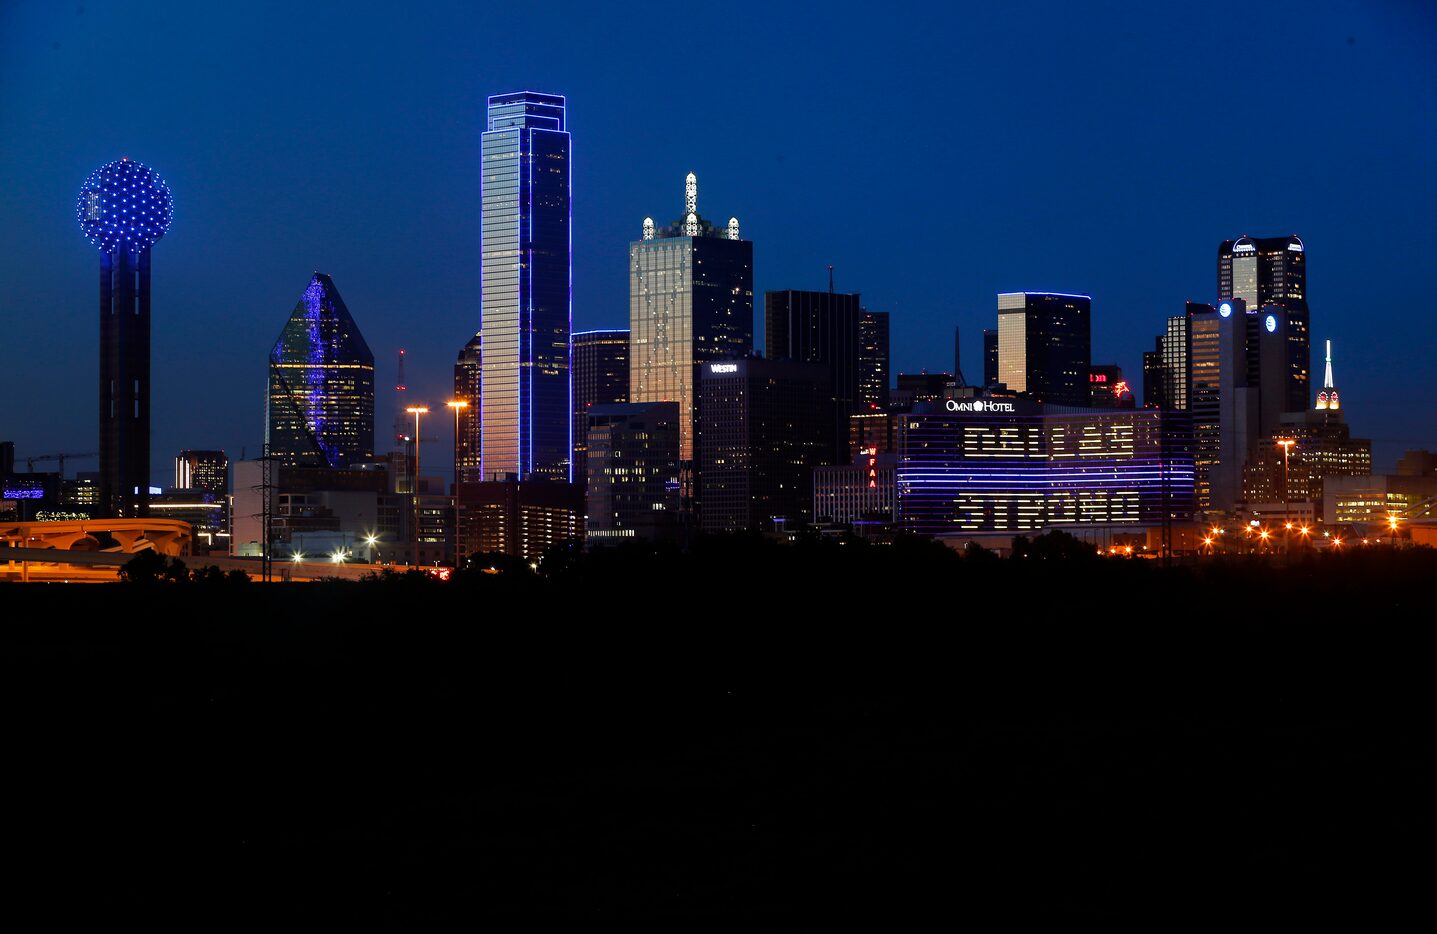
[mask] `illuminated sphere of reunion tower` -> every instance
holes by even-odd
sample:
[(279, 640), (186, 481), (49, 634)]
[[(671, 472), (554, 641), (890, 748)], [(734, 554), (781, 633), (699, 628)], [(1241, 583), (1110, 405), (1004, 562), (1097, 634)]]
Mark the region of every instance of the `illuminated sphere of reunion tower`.
[(173, 216), (172, 197), (167, 185), (155, 171), (126, 157), (100, 167), (83, 183), (75, 210), (84, 235), (102, 254), (100, 284), (100, 515), (95, 518), (138, 518), (147, 514), (149, 482), (150, 406), (150, 247), (166, 234)]

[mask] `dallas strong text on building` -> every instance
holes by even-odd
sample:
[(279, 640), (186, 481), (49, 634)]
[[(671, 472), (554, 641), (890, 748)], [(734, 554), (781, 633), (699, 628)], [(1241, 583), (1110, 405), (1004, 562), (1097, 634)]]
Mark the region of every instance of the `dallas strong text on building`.
[(900, 428), (898, 482), (901, 520), (910, 531), (939, 536), (978, 532), (1018, 532), (1065, 524), (1159, 524), (1165, 515), (1191, 516), (1194, 472), (1182, 414), (1147, 410), (1105, 412), (1047, 407), (1023, 401), (947, 400), (945, 414), (913, 414), (904, 419)]

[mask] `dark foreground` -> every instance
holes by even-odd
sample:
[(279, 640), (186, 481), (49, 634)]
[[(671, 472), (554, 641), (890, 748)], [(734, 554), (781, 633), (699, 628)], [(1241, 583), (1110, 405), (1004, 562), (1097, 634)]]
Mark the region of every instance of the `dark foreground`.
[(1048, 912), (1169, 918), (1260, 908), (1292, 914), (1354, 910), (1377, 916), (1416, 899), (1428, 880), (1433, 830), (1432, 553), (1370, 554), (1282, 567), (1253, 563), (1164, 572), (1147, 562), (953, 562), (930, 555), (740, 559), (600, 565), (550, 581), (495, 578), (449, 584), (0, 586), (5, 696), (7, 915), (152, 919), (429, 923), (492, 915), (613, 919), (677, 916), (808, 922), (872, 917), (953, 921)]

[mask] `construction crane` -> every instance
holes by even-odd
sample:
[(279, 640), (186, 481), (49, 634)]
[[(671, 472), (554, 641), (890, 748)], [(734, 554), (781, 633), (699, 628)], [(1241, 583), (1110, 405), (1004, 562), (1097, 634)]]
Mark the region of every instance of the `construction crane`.
[(28, 472), (34, 473), (34, 465), (38, 462), (45, 462), (54, 461), (58, 462), (59, 472), (63, 480), (65, 472), (65, 460), (70, 459), (82, 459), (95, 458), (99, 456), (98, 452), (86, 452), (82, 453), (67, 453), (45, 454), (25, 458)]

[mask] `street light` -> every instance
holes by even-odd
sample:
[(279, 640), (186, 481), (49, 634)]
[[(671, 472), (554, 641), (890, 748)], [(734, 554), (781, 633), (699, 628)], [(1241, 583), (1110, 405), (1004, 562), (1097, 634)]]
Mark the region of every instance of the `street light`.
[(411, 483), (413, 537), (413, 545), (412, 566), (418, 566), (419, 560), (419, 497), (418, 490), (420, 463), (420, 416), (429, 412), (427, 406), (414, 406), (406, 408), (406, 412), (414, 415), (415, 424), (414, 441), (414, 459)]
[(365, 536), (364, 540), (367, 547), (366, 563), (372, 564), (374, 560), (373, 552), (378, 540), (378, 536), (371, 533)]
[[(1292, 526), (1290, 521), (1289, 478), (1289, 454), (1291, 449), (1296, 443), (1295, 439), (1288, 438), (1284, 439), (1277, 439), (1275, 443), (1283, 448), (1284, 454), (1284, 480), (1283, 491), (1284, 517), (1289, 531)], [(1286, 550), (1289, 536), (1284, 536), (1284, 549)]]
[(460, 433), (460, 419), (461, 411), (469, 407), (469, 403), (464, 400), (454, 400), (446, 403), (454, 412), (453, 472), (453, 495), (451, 503), (453, 529), (452, 534), (453, 554), (457, 556), (458, 519), (458, 506), (457, 502), (458, 486), (460, 479), (458, 464), (458, 456)]
[(447, 401), (446, 405), (454, 411), (454, 481), (457, 494), (457, 485), (459, 481), (458, 462), (458, 453), (460, 433), (460, 419), (461, 411), (469, 407), (469, 402), (461, 400)]
[(1399, 520), (1397, 514), (1389, 513), (1387, 520), (1391, 534), (1392, 540), (1392, 546), (1396, 548), (1396, 537), (1398, 529)]

